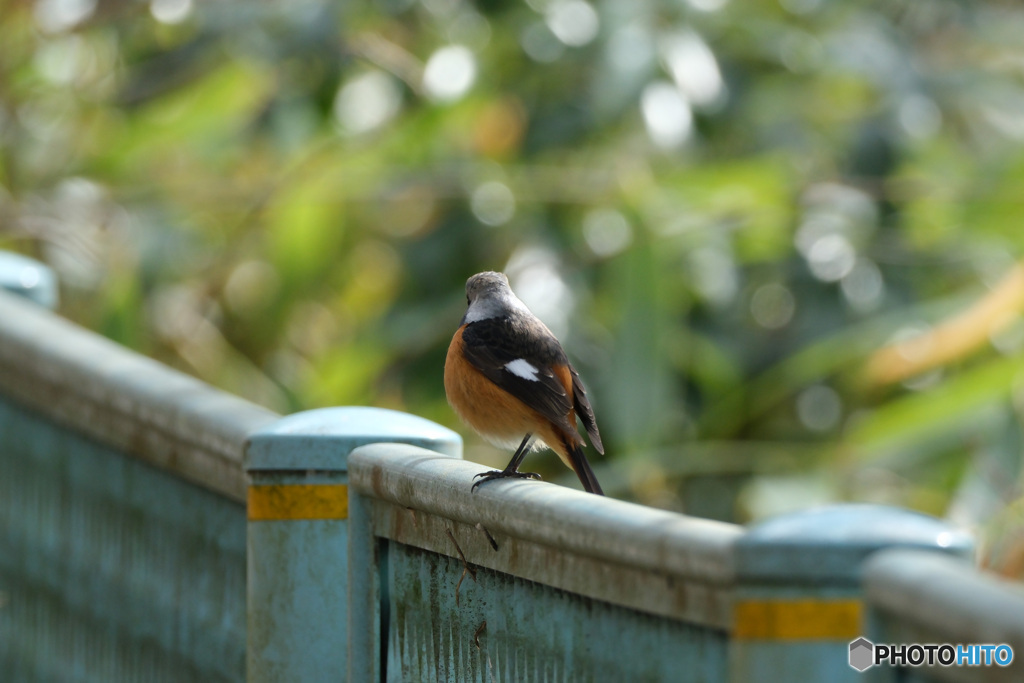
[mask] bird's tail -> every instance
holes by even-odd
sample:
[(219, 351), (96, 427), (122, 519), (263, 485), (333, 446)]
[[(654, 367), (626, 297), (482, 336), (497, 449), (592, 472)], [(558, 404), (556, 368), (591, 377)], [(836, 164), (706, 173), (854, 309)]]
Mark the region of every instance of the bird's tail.
[(583, 451), (583, 446), (579, 443), (572, 443), (567, 440), (565, 446), (568, 454), (568, 458), (572, 468), (580, 480), (584, 488), (587, 492), (599, 495), (604, 495), (603, 491)]

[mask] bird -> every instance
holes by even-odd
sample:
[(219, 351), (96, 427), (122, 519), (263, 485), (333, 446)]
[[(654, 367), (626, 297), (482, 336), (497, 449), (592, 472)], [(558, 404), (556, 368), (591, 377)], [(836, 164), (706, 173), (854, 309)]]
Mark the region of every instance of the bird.
[(466, 282), (467, 308), (448, 348), (444, 370), (444, 384), (448, 402), (463, 421), (496, 447), (516, 449), (506, 468), (478, 474), (471, 490), (488, 481), (507, 478), (540, 479), (536, 473), (518, 471), (529, 451), (550, 448), (576, 474), (587, 493), (605, 495), (583, 451), (584, 441), (577, 428), (578, 417), (597, 453), (605, 454), (594, 413), (579, 375), (554, 335), (513, 292), (504, 273), (489, 271), (473, 275)]

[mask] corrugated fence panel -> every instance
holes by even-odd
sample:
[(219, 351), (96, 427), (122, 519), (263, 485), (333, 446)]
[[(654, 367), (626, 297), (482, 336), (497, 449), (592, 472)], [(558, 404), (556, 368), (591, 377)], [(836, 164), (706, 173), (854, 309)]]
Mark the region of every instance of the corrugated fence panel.
[(683, 683), (722, 681), (726, 679), (727, 639), (725, 631), (654, 616), (591, 599), (481, 567), (475, 567), (475, 579), (460, 560), (393, 542), (385, 542), (388, 653), (386, 680), (395, 682), (418, 681), (460, 682), (523, 681), (565, 682), (576, 681), (676, 681)]
[(406, 445), (380, 444), (359, 448), (349, 455), (351, 531), (349, 564), (352, 595), (350, 630), (353, 680), (475, 682), (664, 681), (695, 683), (728, 680), (732, 545), (740, 531), (731, 525), (689, 518), (542, 483), (508, 482), (475, 490), (471, 487), (480, 466)]
[(244, 681), (245, 642), (246, 519), (244, 506), (127, 456), (51, 422), (32, 411), (0, 397), (0, 680), (10, 683), (21, 681)]

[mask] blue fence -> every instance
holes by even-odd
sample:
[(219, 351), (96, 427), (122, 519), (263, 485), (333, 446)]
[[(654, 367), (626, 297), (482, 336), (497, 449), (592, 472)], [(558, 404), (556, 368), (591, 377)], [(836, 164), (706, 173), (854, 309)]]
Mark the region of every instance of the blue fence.
[(0, 399), (0, 437), (3, 441), (0, 469), (0, 589), (6, 596), (0, 614), (0, 678), (6, 681), (137, 680), (226, 681), (244, 679), (245, 633), (245, 513), (243, 505), (162, 473), (98, 442), (57, 426), (36, 412)]
[(509, 481), (469, 492), (479, 466), (462, 460), (458, 435), (415, 416), (366, 408), (332, 408), (282, 417), (125, 350), (48, 312), (56, 297), (52, 276), (36, 263), (15, 257), (1, 262), (0, 318), (0, 681), (734, 681), (1024, 681), (1023, 666), (850, 667), (877, 643), (1005, 643), (1024, 658), (1024, 592), (971, 567), (971, 539), (932, 518), (898, 509), (850, 505), (807, 511), (747, 528), (663, 512), (539, 482)]
[(6, 256), (0, 262), (17, 297), (0, 293), (0, 681), (237, 681), (245, 678), (246, 628), (246, 482), (241, 464), (246, 435), (279, 416), (127, 351), (36, 306), (56, 302), (52, 276), (33, 262)]

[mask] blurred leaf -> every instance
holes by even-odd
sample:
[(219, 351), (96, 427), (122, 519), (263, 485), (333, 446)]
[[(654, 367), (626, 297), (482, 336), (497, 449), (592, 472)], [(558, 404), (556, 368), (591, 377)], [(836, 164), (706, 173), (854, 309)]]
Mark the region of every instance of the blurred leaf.
[(846, 440), (862, 457), (870, 458), (897, 448), (902, 443), (924, 438), (948, 438), (973, 423), (979, 411), (999, 402), (1007, 401), (1020, 381), (1024, 367), (1024, 356), (993, 359), (962, 371), (927, 390), (892, 399), (873, 410), (853, 425), (846, 436)]
[(301, 291), (318, 281), (325, 271), (332, 263), (344, 236), (344, 220), (342, 187), (333, 168), (321, 166), (318, 175), (307, 171), (286, 186), (278, 189), (271, 200), (264, 217), (268, 252), (279, 272), (285, 289), (292, 291)]
[(738, 257), (745, 262), (769, 261), (781, 258), (792, 250), (793, 205), (788, 166), (784, 159), (776, 156), (762, 156), (737, 161), (708, 164), (668, 175), (688, 208), (708, 221), (735, 232), (735, 245)]
[(617, 259), (614, 296), (618, 317), (615, 327), (614, 362), (606, 369), (603, 419), (633, 451), (658, 443), (673, 427), (686, 419), (682, 408), (672, 395), (668, 360), (662, 342), (667, 319), (664, 305), (665, 295), (656, 275), (658, 271), (656, 255), (648, 244), (630, 250), (622, 259)]
[(373, 384), (386, 362), (387, 356), (386, 349), (380, 346), (367, 343), (350, 345), (341, 349), (334, 350), (313, 364), (304, 379), (301, 390), (307, 398), (309, 407), (317, 407), (333, 405), (367, 405), (370, 401)]
[(273, 83), (270, 74), (250, 64), (229, 59), (211, 69), (196, 80), (142, 106), (138, 112), (126, 120), (121, 117), (107, 119), (98, 133), (110, 143), (96, 147), (97, 161), (109, 174), (155, 173), (173, 180), (184, 177), (174, 172), (192, 173), (198, 170), (199, 175), (185, 176), (193, 183), (214, 171), (208, 164), (228, 161), (226, 154), (234, 151), (232, 142), (240, 136), (265, 100)]
[(1019, 222), (1024, 204), (1020, 190), (1024, 182), (1024, 154), (1019, 154), (1006, 162), (984, 172), (980, 178), (975, 179), (974, 192), (965, 203), (964, 222), (973, 231), (984, 234), (1001, 235), (1019, 242), (1021, 235)]

